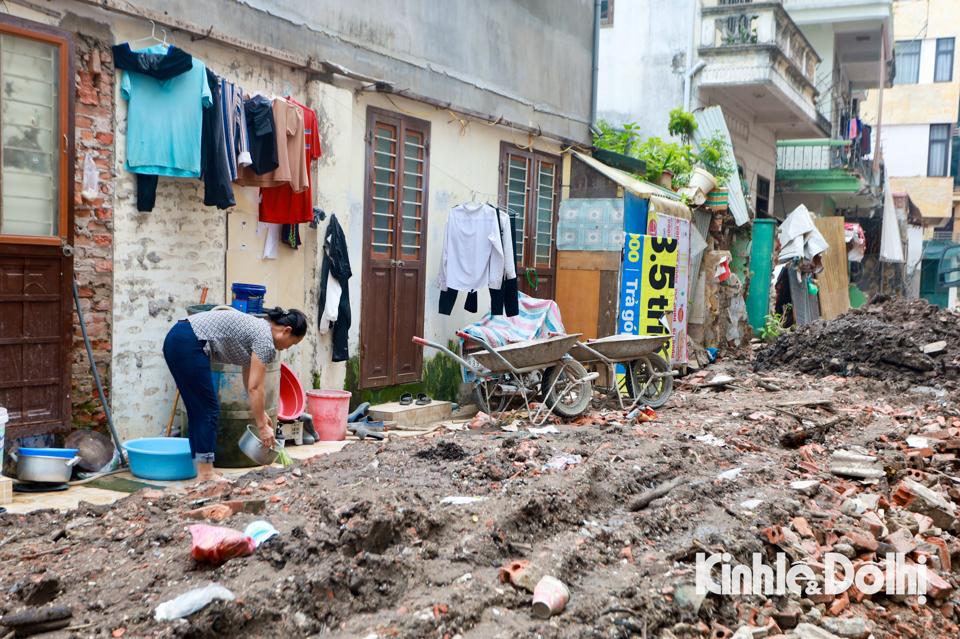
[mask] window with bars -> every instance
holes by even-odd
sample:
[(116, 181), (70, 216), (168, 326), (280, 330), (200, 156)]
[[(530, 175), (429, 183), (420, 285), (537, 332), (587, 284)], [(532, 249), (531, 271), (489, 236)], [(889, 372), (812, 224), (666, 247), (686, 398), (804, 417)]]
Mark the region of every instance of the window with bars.
[(514, 253), (517, 264), (526, 267), (553, 267), (553, 251), (556, 235), (556, 215), (559, 192), (559, 157), (523, 150), (504, 143), (501, 154), (501, 203), (506, 206), (515, 222)]
[(934, 82), (951, 82), (953, 77), (954, 54), (955, 46), (955, 39), (951, 37), (949, 38), (938, 38), (936, 41), (936, 50)]
[(368, 204), (371, 212), (370, 239), (371, 255), (388, 259), (420, 259), (423, 245), (423, 215), (427, 174), (426, 156), (429, 140), (427, 129), (420, 121), (398, 115), (378, 115), (373, 121), (370, 133), (372, 137), (371, 188), (371, 200)]
[(943, 177), (948, 176), (950, 148), (950, 140), (951, 124), (930, 124), (928, 159), (928, 176), (933, 177)]
[(0, 36), (0, 83), (4, 88), (0, 101), (0, 183), (3, 192), (0, 201), (0, 234), (33, 237), (52, 237), (60, 234), (61, 162), (59, 151), (61, 111), (59, 89), (61, 51), (57, 45), (3, 32)]

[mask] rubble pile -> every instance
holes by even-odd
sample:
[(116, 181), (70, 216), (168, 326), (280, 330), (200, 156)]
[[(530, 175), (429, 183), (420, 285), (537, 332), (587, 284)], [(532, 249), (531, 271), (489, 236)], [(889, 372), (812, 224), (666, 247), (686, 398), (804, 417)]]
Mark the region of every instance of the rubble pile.
[[(815, 443), (802, 447), (793, 469), (796, 478), (789, 483), (799, 503), (794, 516), (761, 529), (760, 536), (767, 549), (767, 564), (774, 566), (778, 552), (786, 555), (786, 565), (808, 565), (816, 580), (802, 584), (802, 592), (762, 600), (746, 611), (738, 635), (745, 637), (786, 633), (800, 638), (829, 637), (864, 639), (869, 636), (924, 637), (958, 637), (957, 565), (960, 560), (960, 478), (954, 476), (960, 450), (960, 418), (949, 421), (942, 416), (913, 419), (915, 426), (893, 436), (881, 435), (870, 450), (857, 445), (831, 451)], [(839, 592), (828, 589), (827, 571), (833, 568), (834, 585), (848, 578), (855, 581)], [(903, 606), (919, 612), (922, 621), (904, 619)], [(859, 582), (857, 573), (869, 565), (872, 573)], [(716, 636), (732, 636), (730, 629), (715, 627)]]
[[(0, 515), (0, 638), (59, 630), (64, 637), (348, 636), (369, 638), (514, 636), (697, 639), (778, 639), (956, 638), (960, 621), (960, 412), (923, 394), (890, 392), (885, 380), (777, 372), (751, 374), (743, 361), (725, 360), (678, 382), (673, 400), (651, 416), (635, 410), (596, 409), (575, 422), (532, 427), (520, 411), (489, 424), (446, 424), (424, 436), (352, 443), (341, 451), (285, 467), (256, 470), (230, 485), (142, 490), (108, 507), (83, 504), (74, 511)], [(720, 594), (697, 592), (698, 554), (720, 555), (733, 570), (751, 565), (756, 556), (772, 567), (778, 552), (810, 569), (819, 592)], [(823, 593), (829, 555), (838, 554), (855, 566), (891, 567), (887, 552), (902, 552), (908, 565), (928, 567), (926, 598), (852, 587), (838, 593)], [(208, 553), (215, 532), (232, 545)]]
[(773, 344), (757, 352), (754, 367), (759, 371), (788, 368), (815, 375), (857, 375), (894, 381), (903, 380), (914, 382), (933, 380), (943, 385), (955, 387), (960, 379), (960, 314), (943, 310), (923, 300), (877, 297), (864, 307), (850, 311), (831, 321), (818, 321), (795, 329), (781, 336)]

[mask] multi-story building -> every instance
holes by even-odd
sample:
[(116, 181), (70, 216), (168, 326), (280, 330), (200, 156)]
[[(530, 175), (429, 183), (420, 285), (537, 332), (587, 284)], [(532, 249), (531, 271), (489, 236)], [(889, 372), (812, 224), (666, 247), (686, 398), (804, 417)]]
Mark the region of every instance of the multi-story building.
[(953, 222), (957, 208), (955, 198), (955, 164), (952, 160), (960, 100), (960, 72), (957, 68), (955, 50), (960, 33), (960, 4), (952, 0), (896, 0), (894, 4), (895, 20), (894, 43), (896, 72), (892, 87), (883, 91), (881, 113), (881, 95), (872, 90), (862, 108), (864, 121), (881, 124), (882, 153), (893, 191), (908, 193), (921, 212), (930, 237), (944, 230), (947, 236), (960, 237), (960, 226)]
[(907, 193), (920, 212), (925, 228), (925, 238), (920, 295), (943, 306), (956, 304), (956, 289), (939, 286), (938, 277), (944, 252), (955, 242), (960, 241), (960, 190), (957, 166), (960, 153), (960, 141), (957, 137), (958, 107), (960, 103), (960, 72), (957, 68), (956, 50), (960, 36), (960, 3), (953, 0), (894, 0), (896, 74), (891, 88), (884, 90), (882, 96), (876, 91), (870, 92), (862, 110), (864, 120), (870, 123), (881, 123), (880, 134), (884, 161), (893, 191)]
[[(867, 166), (860, 161), (860, 147), (842, 140), (858, 92), (884, 83), (885, 68), (892, 56), (890, 44), (891, 0), (806, 0), (768, 1), (734, 0), (681, 0), (667, 21), (660, 15), (662, 4), (651, 0), (609, 0), (600, 40), (599, 115), (615, 122), (637, 121), (641, 134), (666, 136), (669, 109), (683, 105), (689, 110), (712, 105), (721, 105), (750, 203), (758, 215), (782, 216), (803, 200), (813, 210), (831, 210), (835, 205), (874, 206), (879, 203), (878, 182), (866, 168), (859, 172), (847, 168)], [(778, 140), (804, 140), (785, 144), (778, 149)], [(776, 186), (781, 178), (787, 183), (782, 190)]]

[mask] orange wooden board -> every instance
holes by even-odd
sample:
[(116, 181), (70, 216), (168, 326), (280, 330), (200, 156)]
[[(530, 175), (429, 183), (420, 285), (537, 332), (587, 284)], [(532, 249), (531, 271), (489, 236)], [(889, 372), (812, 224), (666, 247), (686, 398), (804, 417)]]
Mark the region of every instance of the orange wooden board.
[(598, 330), (601, 271), (573, 270), (558, 268), (557, 275), (556, 300), (559, 306), (563, 323), (567, 333), (583, 333), (583, 339), (596, 338)]

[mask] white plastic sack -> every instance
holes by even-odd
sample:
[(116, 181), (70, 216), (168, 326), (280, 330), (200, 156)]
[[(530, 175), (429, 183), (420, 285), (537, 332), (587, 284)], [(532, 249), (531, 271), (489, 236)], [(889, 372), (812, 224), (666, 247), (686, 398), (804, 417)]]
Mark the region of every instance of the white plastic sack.
[(781, 248), (779, 259), (779, 263), (785, 263), (797, 258), (812, 261), (814, 257), (826, 251), (830, 247), (815, 225), (813, 217), (805, 206), (801, 204), (791, 212), (779, 227), (778, 232)]
[(923, 245), (923, 226), (909, 225), (907, 230), (908, 244), (908, 253), (906, 266), (908, 277), (912, 277), (922, 261)]
[(186, 617), (202, 609), (215, 600), (233, 601), (236, 597), (230, 590), (218, 584), (210, 584), (204, 587), (194, 589), (182, 594), (174, 599), (159, 604), (155, 611), (155, 620), (160, 621), (168, 621)]
[(100, 195), (99, 188), (99, 172), (94, 161), (93, 154), (89, 152), (85, 154), (83, 165), (83, 177), (81, 195), (84, 200), (89, 201), (95, 200)]
[(732, 341), (737, 345), (741, 343), (740, 322), (747, 317), (745, 301), (740, 295), (735, 295), (730, 299), (730, 303), (728, 311), (729, 321), (726, 332), (726, 336), (727, 340)]
[(901, 234), (892, 192), (890, 188), (889, 179), (884, 184), (885, 192), (880, 249), (880, 261), (899, 263), (904, 262), (903, 247), (903, 239)]

